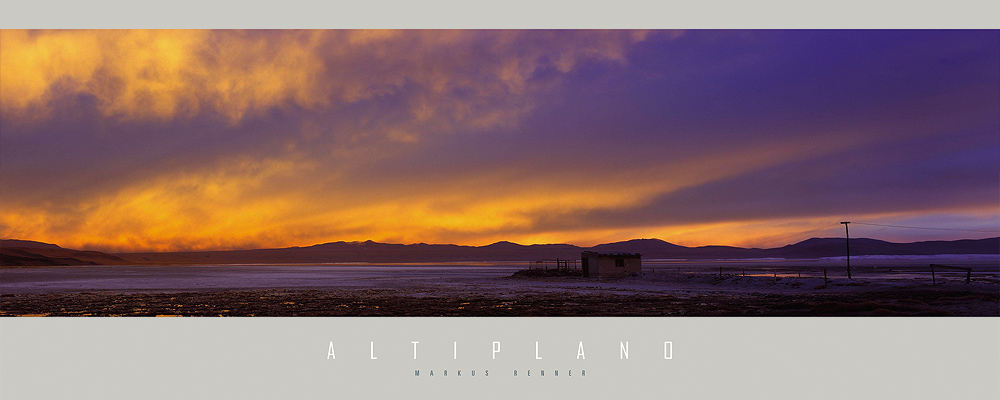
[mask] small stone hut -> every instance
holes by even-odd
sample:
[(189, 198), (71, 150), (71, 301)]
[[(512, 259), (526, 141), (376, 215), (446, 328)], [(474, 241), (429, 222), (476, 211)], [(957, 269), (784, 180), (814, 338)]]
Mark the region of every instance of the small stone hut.
[(621, 278), (641, 271), (641, 254), (637, 253), (601, 253), (589, 251), (584, 251), (581, 255), (582, 271), (584, 277), (604, 278)]

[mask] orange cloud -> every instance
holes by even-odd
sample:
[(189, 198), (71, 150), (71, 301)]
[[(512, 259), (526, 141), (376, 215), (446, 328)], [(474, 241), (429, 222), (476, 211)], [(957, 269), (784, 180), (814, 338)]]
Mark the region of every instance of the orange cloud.
[(168, 30), (4, 31), (0, 35), (0, 66), (5, 72), (0, 80), (3, 112), (8, 115), (22, 116), (30, 111), (48, 111), (47, 106), (61, 91), (94, 96), (104, 116), (126, 119), (167, 119), (192, 116), (209, 109), (236, 123), (248, 114), (258, 114), (272, 107), (288, 104), (310, 107), (325, 103), (326, 97), (315, 81), (323, 63), (312, 51), (316, 43), (311, 33), (281, 33), (280, 41), (228, 31)]
[[(130, 30), (33, 31), (3, 30), (0, 34), (0, 67), (5, 71), (0, 80), (0, 109), (9, 117), (26, 118), (51, 111), (48, 106), (58, 96), (68, 93), (94, 96), (103, 115), (120, 119), (161, 120), (190, 117), (207, 112), (217, 114), (234, 124), (276, 108), (296, 106), (308, 109), (324, 109), (380, 96), (397, 95), (407, 87), (410, 116), (415, 122), (430, 123), (438, 129), (461, 126), (484, 127), (511, 123), (533, 108), (531, 96), (547, 86), (528, 82), (540, 68), (553, 67), (565, 74), (582, 60), (603, 59), (621, 62), (629, 45), (644, 38), (640, 33), (586, 31), (549, 34), (541, 40), (524, 41), (531, 32), (515, 31), (256, 31)], [(559, 46), (553, 55), (552, 44)]]
[(116, 192), (80, 200), (74, 206), (61, 212), (48, 209), (13, 205), (0, 216), (1, 223), (10, 230), (4, 237), (36, 237), (82, 247), (165, 250), (175, 248), (204, 248), (233, 247), (252, 243), (293, 207), (279, 196), (261, 197), (253, 195), (274, 180), (285, 178), (305, 167), (297, 167), (285, 161), (227, 160), (224, 166), (215, 169), (167, 174), (151, 181), (124, 187)]

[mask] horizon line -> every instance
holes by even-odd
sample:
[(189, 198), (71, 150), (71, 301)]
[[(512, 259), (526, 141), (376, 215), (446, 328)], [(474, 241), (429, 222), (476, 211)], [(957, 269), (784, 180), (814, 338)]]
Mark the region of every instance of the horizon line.
[[(87, 251), (98, 251), (111, 254), (162, 253), (226, 252), (231, 251), (275, 250), (288, 249), (301, 249), (329, 244), (343, 243), (348, 244), (362, 244), (367, 243), (408, 246), (420, 245), (437, 246), (451, 246), (479, 248), (505, 243), (526, 247), (534, 246), (561, 245), (571, 246), (586, 249), (598, 246), (644, 240), (655, 240), (668, 244), (688, 248), (721, 247), (727, 247), (745, 249), (775, 249), (800, 243), (815, 239), (848, 239), (840, 237), (811, 237), (806, 239), (773, 247), (744, 247), (732, 245), (716, 244), (689, 246), (679, 244), (658, 238), (636, 238), (625, 240), (600, 243), (590, 246), (584, 246), (568, 243), (540, 243), (524, 244), (506, 240), (502, 240), (483, 245), (474, 245), (450, 243), (428, 243), (424, 242), (404, 243), (379, 242), (371, 239), (360, 241), (339, 240), (308, 245), (301, 245), (282, 247), (265, 247), (200, 250), (136, 251), (117, 251), (95, 250), (86, 247), (78, 248), (64, 247), (60, 244), (30, 239), (0, 238), (0, 240), (7, 240), (31, 242), (52, 245), (65, 249)], [(888, 243), (901, 244), (932, 242), (950, 242), (970, 240), (977, 240), (1000, 239), (1000, 235), (975, 239), (969, 238), (946, 240), (923, 240), (908, 242), (894, 242), (886, 240), (863, 237), (850, 238), (850, 240), (874, 240)]]

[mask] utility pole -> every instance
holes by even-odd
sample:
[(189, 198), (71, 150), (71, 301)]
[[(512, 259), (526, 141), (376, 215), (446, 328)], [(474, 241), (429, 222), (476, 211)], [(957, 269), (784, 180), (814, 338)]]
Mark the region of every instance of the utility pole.
[(844, 222), (840, 222), (840, 223), (845, 225), (845, 229), (847, 244), (847, 274), (849, 279), (852, 279), (851, 276), (850, 258), (849, 241), (849, 231), (848, 227), (849, 221), (842, 221)]

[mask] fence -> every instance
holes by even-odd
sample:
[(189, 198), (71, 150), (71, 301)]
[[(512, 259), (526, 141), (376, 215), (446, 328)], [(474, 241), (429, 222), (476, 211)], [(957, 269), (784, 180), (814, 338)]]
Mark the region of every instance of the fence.
[(552, 269), (568, 271), (576, 271), (580, 270), (580, 260), (574, 259), (560, 259), (546, 259), (528, 262), (528, 269), (540, 269), (547, 270)]
[(958, 270), (966, 272), (966, 283), (971, 283), (971, 274), (972, 268), (947, 266), (938, 264), (930, 264), (930, 268), (932, 276), (932, 282), (935, 286), (937, 283), (935, 268), (939, 269), (951, 269)]
[[(841, 267), (820, 266), (805, 266), (801, 267), (785, 266), (720, 266), (707, 264), (678, 266), (666, 265), (643, 265), (643, 272), (664, 274), (678, 278), (697, 275), (704, 276), (713, 276), (719, 279), (738, 277), (765, 277), (777, 280), (785, 278), (823, 278), (825, 283), (830, 280), (848, 278), (845, 269)], [(874, 267), (870, 266), (852, 267), (853, 279), (895, 279), (930, 280), (933, 285), (946, 282), (941, 277), (946, 273), (963, 274), (965, 283), (970, 283), (973, 278), (973, 268), (931, 264), (927, 267), (910, 266)], [(975, 270), (977, 280), (994, 281), (1000, 279), (1000, 270)]]
[[(690, 275), (713, 275), (720, 279), (736, 277), (768, 277), (776, 281), (786, 278), (823, 278), (825, 283), (832, 279), (847, 278), (845, 268), (826, 266), (822, 267), (756, 266), (718, 266), (710, 265), (688, 266), (654, 265), (642, 266), (642, 272), (663, 273), (679, 277)], [(907, 266), (879, 267), (863, 266), (851, 267), (855, 279), (873, 278), (884, 279), (910, 279), (921, 280), (930, 275), (932, 285), (937, 285), (941, 274), (950, 273), (965, 273), (965, 283), (971, 283), (973, 276), (973, 268), (930, 264), (929, 267)], [(563, 259), (557, 258), (528, 261), (528, 269), (575, 271), (581, 271), (581, 262), (577, 259)], [(981, 279), (1000, 279), (1000, 271), (987, 271), (977, 272)]]

